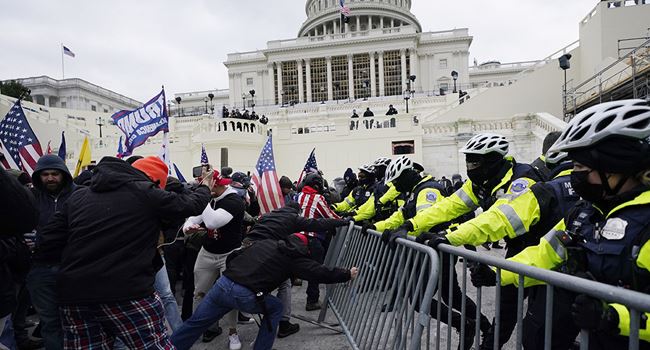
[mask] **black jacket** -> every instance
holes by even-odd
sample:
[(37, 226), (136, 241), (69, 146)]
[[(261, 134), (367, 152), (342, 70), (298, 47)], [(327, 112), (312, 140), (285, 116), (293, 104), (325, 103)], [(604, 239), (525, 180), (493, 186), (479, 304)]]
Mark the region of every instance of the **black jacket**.
[(179, 194), (161, 190), (142, 172), (132, 167), (127, 163), (114, 157), (106, 157), (97, 165), (90, 187), (84, 187), (75, 191), (42, 232), (42, 240), (35, 253), (34, 259), (41, 262), (61, 261), (58, 279), (59, 300), (61, 304), (94, 304), (138, 299), (151, 295), (156, 271), (154, 261), (159, 260), (156, 247), (161, 229), (161, 221), (185, 217), (201, 213), (211, 199), (208, 187), (200, 186), (188, 194)]
[(258, 221), (248, 234), (247, 238), (255, 241), (267, 239), (282, 240), (286, 238), (293, 233), (304, 231), (311, 232), (328, 231), (336, 227), (349, 224), (342, 220), (325, 218), (319, 219), (314, 219), (306, 218), (300, 215), (300, 209), (286, 206), (275, 210), (260, 217)]
[(29, 232), (36, 227), (38, 220), (38, 209), (32, 194), (13, 177), (0, 167), (0, 219), (2, 223), (0, 231), (0, 318), (12, 312), (16, 305), (14, 283), (14, 277), (28, 268), (29, 252), (22, 238), (23, 233)]
[(316, 282), (328, 284), (345, 282), (351, 279), (350, 270), (338, 268), (328, 268), (314, 261), (309, 255), (308, 248), (296, 236), (290, 236), (285, 240), (277, 241), (272, 239), (262, 240), (246, 248), (233, 252), (227, 259), (227, 267), (224, 273), (226, 277), (256, 293), (260, 292), (268, 293), (277, 288), (281, 283), (289, 278), (294, 277)]
[[(67, 167), (62, 159), (55, 155), (44, 155), (38, 161), (37, 166), (32, 176), (32, 181), (34, 186), (33, 191), (39, 206), (40, 213), (38, 225), (36, 228), (36, 239), (37, 245), (41, 240), (41, 236), (40, 232), (53, 216), (56, 211), (60, 209), (77, 187), (73, 182), (72, 177)], [(41, 181), (40, 173), (45, 170), (59, 170), (63, 175), (63, 186), (59, 193), (54, 195), (49, 193)]]

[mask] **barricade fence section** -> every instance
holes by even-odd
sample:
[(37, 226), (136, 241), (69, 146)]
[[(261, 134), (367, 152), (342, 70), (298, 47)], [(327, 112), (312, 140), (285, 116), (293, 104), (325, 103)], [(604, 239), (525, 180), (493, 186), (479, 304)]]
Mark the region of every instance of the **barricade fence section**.
[[(442, 244), (438, 247), (440, 254), (428, 246), (413, 242), (413, 238), (397, 240), (395, 246), (391, 247), (381, 241), (381, 234), (370, 229), (364, 237), (360, 227), (351, 225), (337, 234), (332, 241), (325, 259), (325, 265), (348, 268), (355, 266), (359, 268), (358, 278), (349, 284), (327, 285), (326, 302), (319, 317), (321, 323), (329, 309), (334, 313), (353, 349), (480, 349), (539, 349), (557, 349), (559, 344), (568, 344), (567, 349), (615, 349), (602, 344), (587, 331), (577, 329), (571, 316), (571, 305), (576, 295), (583, 294), (608, 302), (626, 306), (630, 312), (630, 336), (622, 339), (625, 345), (617, 348), (641, 349), (650, 348), (650, 343), (639, 339), (639, 329), (644, 313), (650, 312), (650, 295), (554, 271), (545, 270), (509, 261), (495, 255)], [(478, 268), (482, 264), (491, 267), (496, 272), (495, 287), (467, 287), (471, 269)], [(502, 269), (518, 273), (518, 286), (501, 286), (500, 273)], [(524, 276), (540, 281), (538, 286), (524, 288)]]
[(438, 257), (436, 252), (429, 247), (406, 240), (402, 240), (393, 247), (383, 244), (379, 232), (369, 231), (367, 236), (362, 235), (360, 226), (355, 226), (347, 231), (341, 230), (332, 241), (325, 260), (326, 265), (348, 268), (355, 266), (359, 268), (358, 277), (350, 283), (327, 286), (326, 305), (321, 312), (319, 321), (323, 322), (328, 308), (335, 314), (353, 349), (420, 349), (422, 345), (428, 346), (430, 334), (429, 329), (429, 311), (436, 285), (438, 272)]

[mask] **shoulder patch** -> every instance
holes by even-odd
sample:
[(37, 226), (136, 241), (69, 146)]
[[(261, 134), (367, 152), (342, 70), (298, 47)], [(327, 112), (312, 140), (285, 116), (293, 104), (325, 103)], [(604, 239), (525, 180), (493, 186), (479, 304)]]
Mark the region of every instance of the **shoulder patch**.
[(426, 200), (429, 202), (436, 202), (437, 198), (437, 194), (434, 192), (428, 192), (426, 195)]
[(518, 179), (514, 181), (513, 181), (510, 187), (510, 192), (514, 194), (520, 194), (527, 189), (529, 185), (528, 183), (529, 182), (524, 179)]

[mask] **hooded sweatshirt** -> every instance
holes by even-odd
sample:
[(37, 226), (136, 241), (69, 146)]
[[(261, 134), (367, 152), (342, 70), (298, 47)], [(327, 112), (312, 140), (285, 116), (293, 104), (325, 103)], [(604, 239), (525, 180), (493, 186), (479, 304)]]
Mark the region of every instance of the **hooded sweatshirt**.
[(154, 261), (159, 260), (156, 247), (163, 219), (177, 219), (200, 213), (211, 199), (207, 186), (199, 186), (186, 195), (164, 191), (151, 181), (147, 175), (121, 160), (106, 156), (97, 166), (90, 187), (84, 187), (75, 191), (42, 231), (42, 241), (35, 253), (34, 259), (42, 262), (61, 261), (57, 283), (60, 304), (92, 304), (124, 301), (145, 298), (153, 293), (154, 276), (157, 270)]

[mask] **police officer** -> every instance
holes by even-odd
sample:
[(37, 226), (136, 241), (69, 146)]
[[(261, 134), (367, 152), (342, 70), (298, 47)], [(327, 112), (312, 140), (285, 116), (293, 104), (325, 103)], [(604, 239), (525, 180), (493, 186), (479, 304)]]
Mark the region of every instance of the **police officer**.
[(338, 213), (348, 213), (352, 212), (357, 208), (365, 203), (371, 196), (376, 186), (376, 183), (374, 169), (372, 165), (364, 165), (359, 168), (358, 179), (359, 185), (350, 192), (350, 194), (342, 201), (333, 205), (333, 209)]
[[(465, 153), (468, 179), (460, 189), (450, 196), (445, 198), (435, 205), (426, 209), (413, 218), (405, 222), (402, 228), (414, 232), (416, 236), (430, 230), (438, 225), (449, 222), (475, 210), (480, 206), (485, 212), (501, 197), (521, 194), (539, 179), (535, 171), (530, 165), (517, 163), (512, 157), (505, 157), (509, 149), (509, 143), (504, 136), (492, 133), (484, 133), (473, 136), (459, 152)], [(502, 308), (513, 304), (516, 312), (517, 288), (502, 288)], [(457, 279), (454, 273), (452, 286), (447, 285), (448, 278), (443, 278), (442, 289), (452, 287), (456, 296), (461, 295)], [(460, 312), (462, 298), (454, 297), (452, 308)], [(450, 270), (448, 258), (443, 258), (442, 272), (446, 273)], [(488, 332), (489, 324), (482, 320), (480, 327), (483, 332)], [(443, 292), (443, 299), (447, 303), (448, 293)], [(473, 301), (466, 296), (466, 303), (473, 305)], [(440, 241), (432, 240), (433, 247), (437, 246)], [(468, 307), (467, 315), (475, 315)], [(505, 331), (508, 326), (502, 324), (501, 330)], [(509, 326), (511, 334), (515, 324)], [(508, 299), (510, 303), (503, 302)]]
[[(422, 234), (420, 240), (428, 239), (432, 247), (444, 242), (455, 246), (468, 245), (477, 246), (489, 241), (497, 241), (506, 237), (510, 239), (508, 255), (513, 256), (527, 246), (535, 245), (543, 235), (555, 225), (578, 201), (579, 197), (571, 187), (570, 176), (573, 165), (567, 158), (567, 152), (549, 152), (545, 158), (551, 172), (549, 176), (554, 180), (536, 183), (528, 190), (500, 198), (488, 210), (477, 217), (462, 224), (437, 234)], [(507, 298), (501, 302), (501, 325), (499, 335), (499, 346), (502, 347), (508, 341), (516, 323), (517, 300)], [(543, 322), (534, 317), (527, 317), (524, 323), (524, 333), (523, 342), (527, 349), (532, 349), (539, 345), (543, 346), (544, 327)], [(472, 282), (477, 286), (494, 286), (496, 282), (495, 273), (484, 265), (476, 265), (472, 270)], [(545, 287), (541, 286), (529, 291), (529, 304), (531, 309), (538, 307), (544, 310)], [(553, 333), (559, 332), (568, 325), (561, 321), (571, 317), (567, 313), (568, 308), (555, 311), (553, 326), (559, 329)], [(494, 329), (491, 329), (485, 336), (481, 349), (492, 349), (494, 341)], [(558, 337), (554, 337), (554, 341), (564, 344)]]
[[(573, 189), (583, 198), (556, 227), (545, 235), (538, 245), (527, 248), (510, 260), (548, 269), (554, 269), (590, 277), (600, 282), (646, 293), (650, 292), (650, 245), (648, 241), (650, 233), (650, 143), (647, 138), (650, 134), (650, 107), (645, 100), (625, 100), (604, 103), (588, 108), (574, 117), (551, 150), (567, 152), (574, 164), (571, 180)], [(610, 304), (586, 295), (578, 295), (572, 302), (571, 311), (575, 324), (580, 328), (590, 330), (589, 349), (619, 349), (627, 347), (630, 324), (629, 310), (621, 304)], [(650, 332), (646, 314), (642, 318), (640, 334), (642, 349), (650, 348)], [(502, 285), (518, 283), (518, 275), (508, 271), (502, 271)], [(526, 278), (524, 283), (528, 286), (534, 284), (533, 280)], [(571, 261), (584, 263), (572, 264)]]
[(371, 197), (362, 205), (357, 209), (355, 214), (352, 219), (357, 222), (366, 221), (366, 220), (377, 221), (385, 220), (396, 211), (398, 207), (397, 203), (397, 199), (400, 194), (395, 188), (392, 182), (385, 182), (384, 179), (386, 170), (391, 162), (390, 158), (380, 157), (373, 164), (374, 172), (377, 179), (377, 184)]

